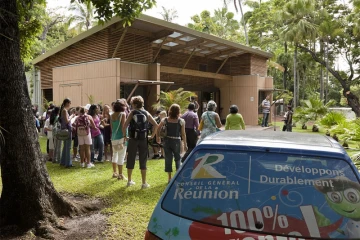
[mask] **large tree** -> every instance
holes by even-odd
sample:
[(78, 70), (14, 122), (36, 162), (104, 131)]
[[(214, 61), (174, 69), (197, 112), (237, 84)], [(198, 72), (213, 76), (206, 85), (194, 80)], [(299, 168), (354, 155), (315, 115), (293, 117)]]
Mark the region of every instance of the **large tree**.
[(212, 16), (210, 12), (206, 10), (202, 11), (202, 12), (191, 17), (193, 23), (189, 23), (187, 26), (198, 31), (203, 32), (217, 36), (222, 38), (228, 40), (241, 43), (244, 42), (243, 36), (239, 30), (240, 29), (240, 25), (238, 21), (234, 19), (234, 13), (228, 12), (227, 8), (220, 9), (214, 10), (214, 15)]
[[(35, 228), (37, 234), (46, 234), (51, 226), (58, 226), (57, 220), (58, 216), (68, 216), (81, 211), (79, 207), (68, 201), (57, 192), (51, 182), (42, 158), (33, 116), (24, 70), (24, 66), (20, 51), (20, 43), (31, 39), (39, 33), (38, 29), (32, 32), (32, 36), (20, 35), (19, 27), (31, 19), (31, 14), (34, 4), (44, 0), (0, 0), (0, 104), (3, 114), (0, 115), (0, 121), (6, 145), (1, 147), (1, 166), (2, 190), (0, 202), (0, 226), (12, 224), (17, 225), (25, 229)], [(151, 8), (155, 0), (92, 0), (97, 10), (97, 14), (100, 20), (106, 21), (117, 15), (124, 19), (124, 25), (129, 25), (143, 10)]]

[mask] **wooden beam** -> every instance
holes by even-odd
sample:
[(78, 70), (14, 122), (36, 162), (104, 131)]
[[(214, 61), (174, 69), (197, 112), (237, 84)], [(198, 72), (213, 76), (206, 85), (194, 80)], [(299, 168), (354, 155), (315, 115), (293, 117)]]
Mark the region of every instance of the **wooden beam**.
[(163, 45), (166, 43), (167, 37), (165, 37), (165, 40), (164, 38), (157, 52), (152, 61), (154, 63), (157, 58), (159, 54), (162, 49)]
[(120, 47), (123, 40), (127, 32), (128, 28), (129, 27), (126, 27), (123, 32), (114, 51), (112, 57), (113, 58), (115, 58), (117, 52)]
[(150, 41), (152, 41), (166, 37), (174, 33), (174, 31), (168, 30), (164, 29), (166, 30), (162, 30), (152, 35), (154, 36), (151, 39), (150, 37)]
[(194, 54), (196, 49), (196, 47), (194, 47), (194, 48), (187, 60), (184, 65), (180, 71), (181, 73), (187, 65), (190, 60)]
[(216, 72), (216, 74), (218, 74), (229, 58), (231, 56), (227, 56), (227, 57), (223, 62)]
[(171, 48), (172, 51), (177, 51), (188, 47), (197, 45), (205, 41), (202, 39), (196, 39), (191, 41), (190, 41), (185, 44), (187, 45), (178, 45)]
[(139, 81), (134, 87), (133, 89), (129, 95), (127, 99), (127, 102), (129, 102), (132, 96), (138, 87), (139, 85)]
[(175, 74), (182, 75), (186, 75), (190, 76), (208, 78), (212, 78), (222, 80), (233, 80), (233, 77), (229, 75), (219, 74), (217, 74), (209, 72), (205, 72), (194, 70), (185, 69), (181, 72), (179, 72), (179, 68), (173, 67), (161, 66), (160, 68), (160, 72), (163, 73)]
[(237, 51), (236, 49), (228, 49), (221, 51), (221, 50), (211, 54), (207, 55), (208, 58), (211, 58), (223, 55), (227, 55), (233, 53)]

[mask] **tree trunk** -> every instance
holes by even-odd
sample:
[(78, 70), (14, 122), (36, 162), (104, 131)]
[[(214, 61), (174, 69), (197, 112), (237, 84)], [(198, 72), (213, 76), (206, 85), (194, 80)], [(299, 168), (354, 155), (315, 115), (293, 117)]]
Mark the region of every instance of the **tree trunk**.
[(297, 96), (297, 88), (296, 84), (297, 80), (297, 46), (295, 46), (294, 59), (294, 82), (293, 103), (293, 108), (295, 109), (297, 106), (297, 100), (296, 102)]
[(0, 103), (3, 114), (0, 115), (0, 121), (5, 140), (5, 146), (2, 146), (0, 158), (1, 162), (2, 191), (0, 201), (0, 226), (12, 224), (17, 225), (25, 229), (34, 228), (41, 231), (46, 224), (51, 223), (56, 224), (57, 220), (57, 216), (68, 216), (77, 211), (76, 207), (61, 196), (55, 189), (50, 179), (41, 154), (38, 139), (38, 135), (35, 126), (35, 120), (32, 110), (23, 66), (20, 55), (19, 35), (16, 0), (0, 0), (0, 5), (1, 13), (3, 18), (0, 18)]
[[(285, 91), (287, 88), (287, 83), (286, 83), (288, 71), (287, 68), (288, 68), (287, 64), (284, 64), (284, 69), (285, 69), (283, 73), (283, 87)], [(288, 42), (284, 42), (284, 50), (287, 55), (288, 50), (287, 43)]]
[(241, 0), (238, 0), (240, 10), (243, 24), (245, 37), (246, 37), (246, 45), (249, 46), (249, 40), (247, 31), (246, 22), (245, 22), (243, 10)]
[(300, 48), (311, 55), (314, 60), (319, 63), (323, 66), (327, 68), (327, 69), (338, 81), (340, 83), (343, 88), (343, 96), (347, 98), (348, 104), (352, 109), (355, 113), (357, 117), (360, 117), (360, 105), (359, 98), (353, 94), (350, 90), (350, 84), (352, 79), (346, 80), (343, 79), (339, 73), (339, 72), (333, 69), (328, 65), (327, 65), (325, 61), (318, 57), (315, 52), (303, 46), (299, 45), (297, 46)]
[(320, 85), (320, 100), (323, 100), (324, 98), (324, 86), (323, 82), (324, 84), (323, 79), (323, 66), (320, 65), (320, 77), (319, 81)]

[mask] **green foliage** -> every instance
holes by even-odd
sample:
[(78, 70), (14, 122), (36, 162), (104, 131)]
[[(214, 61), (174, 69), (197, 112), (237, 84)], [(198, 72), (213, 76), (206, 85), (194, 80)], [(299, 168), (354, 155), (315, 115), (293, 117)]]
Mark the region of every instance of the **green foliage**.
[[(38, 36), (42, 30), (42, 26), (43, 18), (42, 18), (45, 7), (45, 0), (37, 0), (27, 1), (17, 0), (18, 13), (19, 19), (18, 17), (18, 22), (20, 38), (20, 52), (23, 60), (26, 66), (28, 66), (33, 56), (32, 46), (36, 41)], [(0, 20), (1, 18), (1, 11), (0, 13)]]
[(193, 23), (189, 23), (187, 26), (198, 31), (203, 32), (217, 36), (224, 39), (236, 42), (244, 42), (244, 38), (240, 31), (240, 25), (238, 21), (234, 19), (234, 13), (228, 11), (226, 7), (221, 9), (214, 10), (214, 14), (212, 17), (210, 12), (206, 10), (200, 13), (200, 15), (195, 15), (191, 17)]
[(346, 121), (346, 116), (345, 118), (344, 114), (337, 112), (333, 112), (333, 111), (328, 113), (320, 120), (320, 124), (325, 127), (330, 128), (336, 125), (338, 125), (343, 122)]
[[(95, 8), (96, 18), (99, 19), (100, 23), (103, 23), (110, 20), (113, 16), (117, 16), (123, 19), (123, 26), (130, 26), (133, 21), (144, 11), (152, 8), (155, 4), (157, 0), (77, 0), (81, 3), (85, 3), (91, 1)], [(75, 2), (75, 0), (71, 0), (71, 3)]]
[(70, 25), (75, 24), (74, 28), (77, 32), (79, 34), (84, 31), (88, 30), (92, 27), (98, 24), (96, 20), (95, 22), (95, 18), (94, 13), (96, 9), (95, 8), (91, 1), (84, 1), (82, 4), (76, 1), (70, 5), (69, 9), (72, 13), (73, 14), (69, 17), (67, 25), (72, 26)]
[(302, 124), (306, 124), (306, 122), (311, 121), (309, 120), (315, 121), (322, 117), (328, 113), (328, 108), (335, 104), (336, 103), (332, 100), (331, 99), (328, 103), (324, 104), (324, 101), (319, 99), (319, 97), (315, 95), (311, 96), (309, 99), (301, 101), (301, 106), (297, 108), (293, 117), (294, 120)]
[(166, 92), (162, 91), (160, 93), (160, 97), (159, 102), (153, 105), (153, 109), (157, 110), (158, 109), (162, 109), (168, 111), (171, 105), (173, 104), (177, 104), (179, 105), (182, 112), (185, 112), (190, 102), (190, 97), (192, 96), (196, 96), (196, 94), (192, 92), (188, 91), (184, 91), (184, 89), (183, 88), (179, 88), (179, 89)]

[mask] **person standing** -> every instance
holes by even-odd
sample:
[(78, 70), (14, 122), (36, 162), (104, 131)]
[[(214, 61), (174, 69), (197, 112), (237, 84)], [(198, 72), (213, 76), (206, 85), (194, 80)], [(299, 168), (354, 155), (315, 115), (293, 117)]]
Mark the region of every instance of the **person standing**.
[(73, 167), (70, 152), (71, 148), (72, 136), (72, 132), (71, 119), (76, 115), (73, 115), (69, 116), (68, 110), (70, 109), (71, 105), (71, 100), (67, 98), (65, 99), (64, 99), (62, 104), (61, 107), (60, 112), (61, 130), (67, 129), (68, 131), (68, 139), (64, 140), (64, 144), (61, 157), (60, 164), (61, 165), (66, 167), (67, 168)]
[(287, 111), (285, 115), (285, 121), (284, 119), (285, 127), (284, 126), (283, 131), (292, 132), (292, 121), (293, 115), (292, 106), (290, 105), (287, 106)]
[(221, 126), (222, 126), (219, 115), (215, 112), (217, 106), (215, 102), (211, 100), (207, 103), (207, 111), (206, 111), (202, 114), (199, 129), (201, 132), (200, 138), (198, 142), (202, 141), (205, 137), (217, 131), (220, 131)]
[(103, 162), (102, 158), (103, 156), (104, 146), (103, 135), (101, 134), (100, 125), (100, 119), (99, 114), (100, 110), (98, 106), (96, 105), (92, 105), (89, 109), (88, 113), (92, 118), (94, 122), (95, 126), (95, 128), (91, 128), (92, 145), (91, 146), (91, 162), (94, 163), (95, 161), (95, 149), (98, 149), (99, 153), (97, 159), (99, 162)]
[[(113, 173), (112, 178), (118, 178), (118, 180), (128, 180), (123, 174), (123, 168), (124, 162), (126, 155), (126, 150), (127, 148), (125, 144), (126, 132), (123, 132), (123, 127), (125, 123), (126, 119), (126, 115), (125, 111), (126, 107), (124, 103), (117, 101), (113, 107), (114, 112), (113, 113), (110, 120), (111, 140), (114, 144), (112, 146), (112, 151), (113, 155), (112, 159)], [(118, 169), (118, 174), (117, 172)]]
[(52, 132), (54, 144), (53, 158), (52, 162), (55, 163), (59, 163), (61, 158), (61, 153), (62, 141), (56, 138), (56, 131), (60, 130), (61, 126), (61, 125), (59, 122), (59, 117), (60, 109), (59, 107), (55, 107), (52, 112), (50, 118), (50, 125), (52, 125)]
[(238, 108), (236, 105), (232, 105), (229, 110), (230, 112), (230, 113), (226, 118), (225, 130), (245, 130), (245, 123), (241, 114), (239, 113), (238, 112)]
[(144, 110), (144, 99), (140, 96), (134, 96), (131, 100), (131, 105), (133, 110), (130, 113), (123, 127), (123, 133), (125, 133), (127, 128), (130, 124), (129, 132), (127, 164), (126, 165), (128, 176), (128, 180), (127, 187), (134, 185), (136, 183), (132, 179), (132, 174), (135, 164), (135, 159), (138, 150), (139, 153), (139, 163), (141, 172), (142, 180), (142, 190), (151, 186), (146, 182), (146, 168), (148, 148), (147, 141), (148, 136), (147, 134), (149, 121), (155, 128), (155, 130), (150, 138), (154, 137), (157, 131), (158, 125), (151, 115), (151, 114)]
[(170, 182), (172, 173), (173, 171), (172, 166), (172, 162), (174, 158), (176, 169), (177, 171), (180, 167), (180, 162), (181, 158), (180, 153), (181, 138), (184, 145), (184, 149), (187, 150), (185, 127), (185, 123), (184, 119), (180, 118), (180, 106), (177, 104), (172, 104), (169, 110), (169, 117), (162, 120), (159, 126), (159, 137), (160, 135), (160, 131), (165, 128), (166, 135), (164, 138), (164, 144), (163, 146), (165, 154), (165, 170), (168, 174), (168, 183)]
[(93, 168), (94, 166), (90, 161), (91, 157), (91, 153), (90, 150), (92, 143), (92, 141), (90, 127), (94, 128), (96, 126), (95, 125), (92, 118), (86, 114), (85, 115), (85, 110), (83, 107), (79, 107), (79, 114), (74, 124), (76, 129), (79, 147), (81, 163), (80, 162), (81, 167), (85, 167), (85, 162), (87, 162), (87, 168)]
[(181, 116), (182, 120), (183, 118), (185, 122), (185, 130), (186, 136), (187, 150), (183, 157), (182, 156), (181, 162), (184, 162), (188, 156), (195, 147), (198, 139), (198, 132), (197, 134), (199, 124), (199, 120), (198, 116), (195, 112), (195, 104), (191, 102), (188, 106), (188, 111)]
[[(104, 150), (105, 160), (108, 161), (112, 161), (113, 152), (112, 147), (111, 140), (111, 136), (110, 117), (111, 119), (110, 110), (110, 106), (106, 104), (105, 103), (103, 110), (102, 125), (104, 126), (103, 130), (104, 146)], [(110, 157), (108, 157), (108, 149), (110, 146)]]
[(267, 95), (265, 99), (263, 100), (261, 105), (262, 107), (263, 114), (262, 127), (268, 127), (268, 120), (270, 112), (271, 103), (270, 102), (270, 95)]

